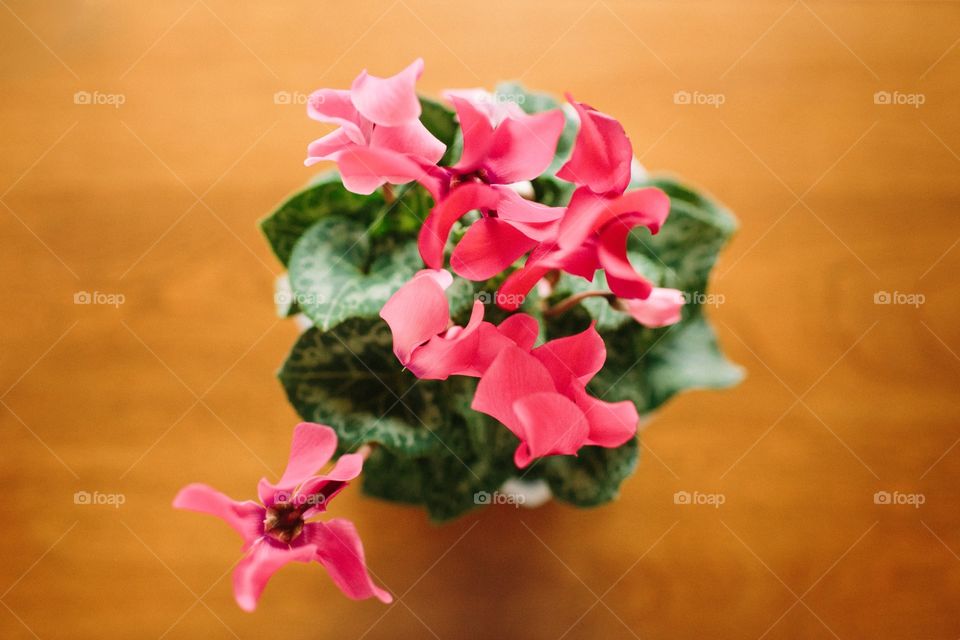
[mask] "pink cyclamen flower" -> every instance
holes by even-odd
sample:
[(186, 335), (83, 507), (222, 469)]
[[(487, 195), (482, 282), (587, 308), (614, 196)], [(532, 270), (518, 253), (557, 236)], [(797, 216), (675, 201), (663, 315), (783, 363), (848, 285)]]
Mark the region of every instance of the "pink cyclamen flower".
[(261, 479), (258, 488), (260, 501), (236, 501), (204, 484), (191, 484), (183, 488), (174, 499), (173, 507), (209, 514), (221, 518), (241, 536), (245, 555), (233, 572), (233, 583), (235, 598), (239, 606), (246, 611), (253, 611), (267, 583), (275, 572), (290, 562), (318, 562), (326, 568), (334, 582), (345, 595), (353, 599), (377, 598), (386, 603), (393, 601), (391, 595), (374, 584), (367, 571), (362, 544), (354, 525), (346, 519), (334, 519), (322, 522), (308, 520), (326, 511), (329, 501), (361, 472), (363, 460), (360, 454), (348, 454), (341, 457), (327, 474), (318, 476), (318, 471), (331, 460), (337, 445), (337, 434), (328, 426), (303, 422), (295, 428), (287, 467), (277, 484)]
[(575, 455), (582, 446), (618, 447), (636, 434), (639, 417), (633, 403), (629, 401), (610, 403), (592, 397), (586, 390), (586, 385), (602, 367), (607, 355), (603, 341), (592, 325), (582, 333), (550, 341), (532, 350), (510, 345), (503, 347), (484, 373), (478, 384), (472, 407), (497, 419), (521, 440), (514, 457), (515, 464), (522, 469), (536, 458), (552, 455)]
[(459, 275), (474, 280), (483, 280), (497, 274), (537, 244), (538, 226), (548, 225), (558, 220), (562, 210), (523, 201), (508, 185), (531, 180), (541, 174), (553, 159), (565, 122), (562, 112), (558, 109), (528, 115), (516, 106), (493, 105), (476, 92), (453, 92), (447, 94), (456, 110), (463, 136), (463, 152), (457, 164), (447, 170), (437, 187), (435, 176), (428, 179), (428, 188), (436, 189), (437, 204), (424, 222), (419, 239), (421, 256), (428, 267), (439, 269), (443, 267), (445, 246), (453, 224), (471, 210), (479, 210), (482, 218), (470, 228), (458, 246), (450, 265)]
[(380, 315), (391, 328), (395, 354), (402, 364), (420, 379), (445, 379), (451, 375), (480, 376), (503, 348), (510, 345), (530, 350), (539, 334), (536, 319), (524, 314), (515, 314), (496, 326), (483, 320), (484, 308), (482, 301), (475, 301), (467, 327), (453, 326), (445, 290), (453, 283), (452, 275), (444, 270), (422, 270), (396, 292), (382, 308)]
[(622, 301), (627, 312), (640, 324), (650, 328), (658, 328), (675, 324), (681, 320), (681, 311), (686, 301), (683, 292), (675, 289), (657, 287), (653, 289), (647, 299), (635, 299)]
[(571, 156), (558, 172), (557, 177), (581, 186), (585, 186), (595, 193), (620, 195), (626, 190), (631, 176), (631, 167), (633, 159), (632, 146), (622, 126), (616, 119), (585, 104), (576, 102), (568, 93), (567, 98), (579, 115), (580, 125)]
[(445, 152), (445, 145), (434, 137), (420, 121), (421, 108), (414, 85), (423, 71), (423, 59), (417, 59), (405, 69), (390, 78), (379, 78), (364, 71), (354, 80), (350, 90), (321, 89), (311, 94), (307, 106), (308, 115), (315, 120), (339, 125), (338, 129), (310, 144), (305, 164), (309, 166), (323, 160), (337, 161), (345, 188), (356, 193), (368, 194), (387, 182), (398, 184), (411, 181), (425, 172), (424, 166), (435, 164)]

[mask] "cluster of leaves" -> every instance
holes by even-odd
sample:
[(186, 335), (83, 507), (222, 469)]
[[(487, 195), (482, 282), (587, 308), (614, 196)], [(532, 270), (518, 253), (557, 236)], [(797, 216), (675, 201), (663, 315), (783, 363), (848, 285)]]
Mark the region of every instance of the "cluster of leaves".
[[(477, 381), (459, 376), (440, 382), (415, 379), (393, 356), (390, 329), (377, 315), (389, 296), (422, 267), (415, 237), (433, 202), (419, 185), (402, 186), (389, 204), (379, 192), (365, 197), (345, 191), (335, 172), (320, 177), (280, 205), (261, 225), (277, 257), (288, 268), (292, 297), (285, 313), (303, 312), (314, 325), (299, 337), (278, 375), (292, 405), (303, 419), (330, 425), (339, 432), (341, 452), (354, 450), (366, 442), (379, 443), (364, 468), (363, 490), (376, 497), (424, 506), (434, 520), (451, 519), (476, 506), (475, 493), (496, 491), (509, 478), (545, 479), (557, 499), (581, 506), (598, 506), (616, 497), (621, 482), (633, 472), (639, 455), (637, 439), (613, 450), (586, 446), (579, 455), (542, 458), (521, 472), (512, 464), (517, 439), (494, 419), (469, 409)], [(679, 390), (730, 386), (739, 380), (741, 371), (723, 357), (701, 307), (710, 271), (719, 251), (736, 227), (731, 215), (709, 199), (666, 177), (647, 181), (665, 190), (671, 197), (671, 216), (657, 237), (638, 231), (631, 240), (631, 260), (656, 283), (685, 291), (689, 297), (682, 322), (664, 329), (645, 329), (598, 297), (558, 318), (544, 319), (545, 339), (581, 331), (594, 319), (607, 345), (607, 363), (592, 383), (592, 393), (607, 401), (632, 399), (642, 413), (650, 413)], [(454, 163), (463, 144), (453, 113), (439, 103), (422, 99), (424, 125), (450, 149), (441, 163)], [(458, 277), (448, 293), (454, 318), (463, 322), (477, 296), (494, 292), (498, 282), (472, 283)], [(497, 93), (533, 113), (558, 106), (553, 97), (525, 92), (519, 85), (501, 85)], [(533, 183), (538, 201), (553, 205), (566, 203), (571, 187), (548, 173)], [(606, 288), (601, 272), (593, 283), (563, 275), (552, 296), (559, 298), (585, 289)], [(572, 145), (577, 125), (569, 120), (559, 145), (552, 171), (561, 166)], [(541, 300), (531, 294), (522, 310), (540, 317)], [(487, 319), (495, 322), (503, 315), (492, 305), (487, 306)]]

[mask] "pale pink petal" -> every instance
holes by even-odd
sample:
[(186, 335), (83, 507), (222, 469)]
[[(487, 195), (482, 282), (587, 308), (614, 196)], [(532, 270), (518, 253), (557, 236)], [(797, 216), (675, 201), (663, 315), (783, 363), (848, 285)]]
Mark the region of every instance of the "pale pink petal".
[(449, 89), (442, 92), (443, 96), (452, 102), (456, 99), (465, 100), (486, 116), (491, 125), (495, 127), (503, 120), (508, 117), (517, 117), (524, 113), (518, 104), (510, 100), (506, 100), (482, 88), (474, 88), (470, 89)]
[(262, 506), (252, 501), (238, 502), (204, 484), (195, 483), (186, 486), (179, 491), (173, 502), (172, 507), (207, 514), (222, 519), (240, 535), (246, 546), (262, 535), (265, 510)]
[(476, 281), (484, 281), (502, 272), (537, 244), (536, 240), (531, 239), (510, 224), (495, 218), (484, 218), (471, 225), (455, 248), (450, 260), (452, 270), (466, 279)]
[(521, 398), (537, 392), (557, 392), (552, 379), (546, 368), (529, 353), (515, 346), (509, 345), (503, 348), (487, 369), (479, 381), (471, 407), (476, 410), (494, 417), (520, 438), (524, 438), (524, 429), (514, 411), (514, 403)]
[(602, 367), (606, 358), (605, 343), (595, 328), (594, 322), (587, 329), (577, 334), (551, 340), (533, 350), (532, 354), (547, 368), (559, 390), (565, 392), (571, 378), (578, 380), (582, 385), (590, 381)]
[(524, 468), (532, 459), (548, 455), (574, 455), (589, 435), (589, 425), (583, 411), (567, 397), (555, 392), (540, 392), (524, 396), (514, 402), (513, 409), (523, 430), (522, 442), (516, 451), (514, 459), (517, 467)]
[(389, 325), (393, 336), (393, 350), (400, 362), (406, 366), (409, 362), (414, 349), (447, 329), (450, 323), (449, 304), (443, 289), (436, 276), (422, 271), (401, 287), (386, 303), (379, 314)]
[(436, 186), (430, 184), (434, 180), (429, 171), (412, 157), (387, 149), (355, 146), (343, 150), (336, 158), (344, 186), (352, 192), (364, 195), (368, 195), (385, 183), (401, 184), (415, 180), (419, 181), (433, 193)]
[(327, 570), (332, 580), (347, 597), (354, 599), (364, 599), (374, 596), (386, 604), (393, 600), (390, 594), (373, 583), (367, 569), (362, 543), (353, 523), (343, 519), (335, 519), (325, 522), (306, 523), (303, 534), (316, 551), (316, 558)]
[(249, 612), (254, 610), (265, 587), (272, 575), (285, 565), (292, 562), (310, 562), (318, 551), (314, 545), (288, 546), (273, 542), (267, 539), (263, 539), (254, 545), (233, 571), (234, 596), (240, 608)]
[(478, 183), (469, 183), (456, 188), (433, 208), (421, 228), (419, 235), (419, 247), (421, 256), (427, 266), (436, 269), (442, 268), (444, 260), (444, 249), (451, 229), (456, 221), (468, 212), (475, 209), (490, 209), (495, 208), (500, 198), (500, 194), (490, 186)]
[(454, 95), (451, 100), (455, 108), (461, 128), (463, 140), (463, 148), (461, 157), (453, 169), (462, 173), (469, 173), (478, 169), (485, 158), (493, 141), (493, 128), (487, 116), (479, 110), (470, 102)]
[(323, 160), (335, 160), (340, 152), (356, 144), (350, 138), (345, 129), (341, 128), (310, 143), (307, 150), (308, 157), (305, 162), (310, 165)]
[(600, 235), (597, 253), (601, 265), (604, 270), (608, 286), (612, 292), (622, 299), (637, 298), (644, 299), (649, 296), (653, 288), (653, 284), (637, 272), (629, 261), (627, 254), (627, 236), (631, 233), (635, 219), (631, 216), (622, 216), (604, 227)]
[(576, 102), (569, 94), (568, 99), (579, 115), (580, 126), (570, 159), (557, 173), (558, 178), (572, 182), (580, 186), (588, 186), (593, 192), (620, 194), (627, 188), (631, 176), (632, 146), (623, 128), (617, 120), (584, 104)]
[(350, 91), (345, 90), (321, 89), (312, 93), (307, 100), (307, 113), (310, 118), (322, 122), (340, 125), (345, 133), (353, 143), (360, 145), (366, 144), (367, 136), (371, 128), (368, 123), (365, 123), (351, 101)]
[(544, 172), (552, 161), (555, 154), (558, 141), (565, 124), (565, 119), (560, 109), (530, 115), (524, 114), (504, 120), (495, 131), (483, 164), (489, 173), (489, 181), (497, 183), (506, 184), (534, 179)]
[(654, 287), (647, 299), (633, 299), (625, 301), (628, 313), (639, 323), (650, 328), (657, 328), (671, 325), (681, 321), (681, 311), (685, 303), (684, 295), (680, 290)]
[(350, 91), (353, 104), (364, 117), (378, 125), (387, 126), (397, 126), (419, 118), (421, 109), (415, 88), (416, 81), (423, 72), (424, 65), (423, 60), (419, 58), (395, 76), (384, 78), (369, 75), (365, 69), (353, 82)]
[(413, 374), (422, 379), (444, 380), (452, 375), (480, 376), (475, 364), (480, 335), (478, 331), (484, 315), (483, 303), (476, 300), (468, 325), (462, 329), (456, 327), (447, 332), (447, 335), (436, 335), (427, 342), (414, 350), (410, 359), (406, 366)]
[(436, 163), (444, 154), (446, 147), (442, 142), (433, 136), (418, 119), (393, 127), (381, 126), (375, 127), (371, 135), (370, 146), (382, 148), (418, 157), (430, 163)]

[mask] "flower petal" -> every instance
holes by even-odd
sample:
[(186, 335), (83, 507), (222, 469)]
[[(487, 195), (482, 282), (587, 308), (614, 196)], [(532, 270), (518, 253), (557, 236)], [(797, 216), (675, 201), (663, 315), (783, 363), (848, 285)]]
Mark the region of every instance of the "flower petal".
[(594, 109), (588, 105), (577, 102), (568, 94), (567, 98), (579, 114), (580, 126), (570, 158), (557, 173), (557, 177), (581, 186), (586, 186), (596, 193), (606, 193), (621, 194), (627, 188), (631, 174), (631, 164), (633, 159), (632, 146), (621, 124), (610, 116)]
[(447, 280), (439, 273), (449, 273), (444, 271), (431, 272), (426, 270), (420, 272), (393, 294), (381, 310), (380, 315), (390, 327), (393, 337), (393, 350), (399, 361), (407, 367), (414, 349), (446, 330), (450, 323), (449, 305), (442, 284), (438, 279)]
[(520, 438), (524, 439), (524, 428), (514, 410), (514, 403), (521, 398), (534, 393), (543, 392), (557, 392), (548, 370), (530, 353), (510, 344), (501, 350), (479, 381), (471, 407), (476, 410), (494, 417)]
[(563, 249), (573, 249), (582, 244), (592, 234), (618, 217), (629, 215), (632, 221), (632, 226), (647, 226), (651, 233), (657, 233), (669, 214), (670, 203), (669, 198), (664, 192), (656, 188), (644, 188), (631, 191), (617, 197), (607, 197), (596, 194), (582, 186), (573, 193), (566, 213), (560, 223), (557, 241)]
[(576, 403), (583, 411), (589, 422), (589, 435), (584, 444), (600, 446), (610, 448), (620, 446), (635, 436), (639, 421), (639, 417), (635, 404), (630, 401), (623, 401), (611, 403), (600, 400), (589, 395), (582, 386), (574, 392), (573, 396)]
[(464, 173), (470, 173), (479, 168), (486, 157), (492, 143), (494, 130), (489, 119), (469, 101), (457, 96), (451, 96), (450, 99), (455, 108), (462, 132), (463, 142), (463, 149), (460, 158), (454, 167), (457, 172)]
[(534, 179), (544, 172), (553, 160), (559, 138), (565, 125), (565, 118), (559, 108), (530, 115), (525, 114), (505, 119), (495, 130), (483, 164), (490, 174), (489, 178), (491, 182), (506, 184)]
[(320, 89), (312, 93), (307, 100), (307, 113), (310, 118), (322, 122), (340, 125), (345, 133), (353, 143), (360, 145), (366, 144), (366, 140), (371, 128), (369, 123), (365, 123), (351, 101), (350, 90)]
[(401, 184), (417, 180), (433, 193), (437, 186), (429, 170), (410, 156), (387, 149), (370, 147), (354, 146), (343, 150), (336, 158), (344, 186), (351, 192), (368, 195), (385, 183)]
[(441, 159), (447, 147), (429, 132), (419, 120), (414, 120), (410, 122), (395, 126), (377, 126), (372, 130), (370, 146), (382, 148), (419, 157), (430, 163), (435, 163)]
[(528, 351), (532, 349), (539, 335), (539, 324), (535, 318), (525, 313), (517, 313), (508, 317), (497, 326), (498, 331), (512, 341), (523, 350)]
[(355, 144), (344, 128), (340, 128), (312, 142), (308, 145), (307, 152), (308, 157), (305, 162), (311, 165), (323, 160), (335, 160), (340, 152), (355, 145)]
[(247, 546), (262, 535), (265, 510), (262, 506), (252, 501), (238, 502), (204, 484), (196, 483), (185, 486), (179, 491), (173, 502), (173, 507), (215, 516), (223, 520), (239, 534)]
[(476, 368), (476, 358), (480, 335), (478, 331), (484, 315), (483, 302), (475, 301), (469, 324), (463, 328), (456, 327), (447, 332), (448, 336), (435, 335), (427, 342), (414, 350), (406, 367), (420, 379), (444, 380), (451, 375), (479, 376), (480, 372)]
[(647, 299), (633, 299), (625, 301), (628, 313), (638, 322), (646, 327), (655, 328), (668, 326), (681, 321), (681, 311), (685, 303), (684, 293), (675, 289), (654, 287)]
[(519, 468), (525, 467), (532, 459), (548, 455), (566, 455), (575, 454), (583, 444), (589, 433), (588, 421), (582, 410), (575, 403), (565, 396), (555, 392), (541, 392), (524, 396), (514, 402), (513, 409), (523, 429), (522, 443), (515, 453), (515, 462)]
[(551, 340), (533, 350), (532, 354), (547, 368), (559, 390), (565, 391), (571, 379), (576, 379), (582, 384), (588, 383), (602, 367), (606, 358), (605, 343), (595, 328), (594, 322), (587, 329), (577, 334)]
[(265, 538), (252, 547), (246, 556), (242, 559), (233, 572), (234, 597), (241, 609), (249, 612), (254, 610), (267, 583), (274, 573), (290, 562), (309, 562), (317, 552), (316, 546), (308, 544), (296, 546), (287, 546), (273, 543)]
[(499, 192), (487, 185), (476, 183), (468, 183), (456, 188), (433, 208), (421, 228), (418, 241), (421, 256), (427, 266), (436, 269), (443, 268), (444, 249), (451, 229), (456, 221), (468, 212), (475, 209), (494, 209), (501, 198)]
[(325, 522), (308, 523), (303, 530), (311, 545), (316, 547), (316, 558), (327, 570), (333, 581), (348, 598), (361, 599), (375, 597), (385, 603), (389, 603), (393, 600), (390, 594), (374, 584), (367, 570), (362, 543), (353, 523), (344, 519), (335, 519)]
[(385, 126), (397, 126), (419, 118), (421, 109), (415, 88), (416, 81), (423, 72), (424, 64), (423, 60), (419, 58), (395, 75), (387, 78), (382, 78), (368, 74), (366, 69), (353, 81), (350, 92), (353, 104), (363, 116), (378, 125)]
[(451, 269), (464, 278), (474, 281), (484, 281), (502, 272), (536, 245), (537, 241), (528, 237), (509, 223), (493, 218), (484, 218), (471, 225), (455, 248), (450, 260)]
[(297, 491), (293, 501), (297, 504), (311, 503), (313, 506), (304, 512), (303, 519), (307, 519), (319, 513), (326, 511), (331, 500), (346, 487), (348, 482), (358, 477), (362, 471), (363, 463), (363, 456), (358, 453), (342, 455), (328, 473), (312, 477), (303, 483)]
[(328, 463), (336, 450), (337, 442), (336, 432), (328, 426), (314, 423), (302, 422), (295, 427), (287, 466), (280, 480), (275, 485), (263, 478), (258, 486), (259, 496), (264, 506), (270, 507), (277, 502), (289, 502), (293, 497), (294, 489), (317, 472)]
[(600, 235), (597, 253), (600, 264), (604, 270), (608, 285), (611, 291), (619, 297), (627, 299), (636, 298), (644, 299), (649, 296), (653, 288), (653, 284), (637, 272), (629, 261), (627, 254), (627, 237), (631, 232), (637, 218), (630, 216), (621, 216), (604, 227)]

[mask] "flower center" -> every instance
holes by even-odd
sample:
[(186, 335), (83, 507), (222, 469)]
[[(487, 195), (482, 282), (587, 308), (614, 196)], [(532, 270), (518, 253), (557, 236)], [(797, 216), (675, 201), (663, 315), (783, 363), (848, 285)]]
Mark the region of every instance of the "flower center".
[(303, 517), (303, 508), (286, 502), (281, 502), (275, 504), (267, 509), (264, 521), (264, 533), (271, 536), (280, 541), (288, 544), (301, 533), (304, 525)]

